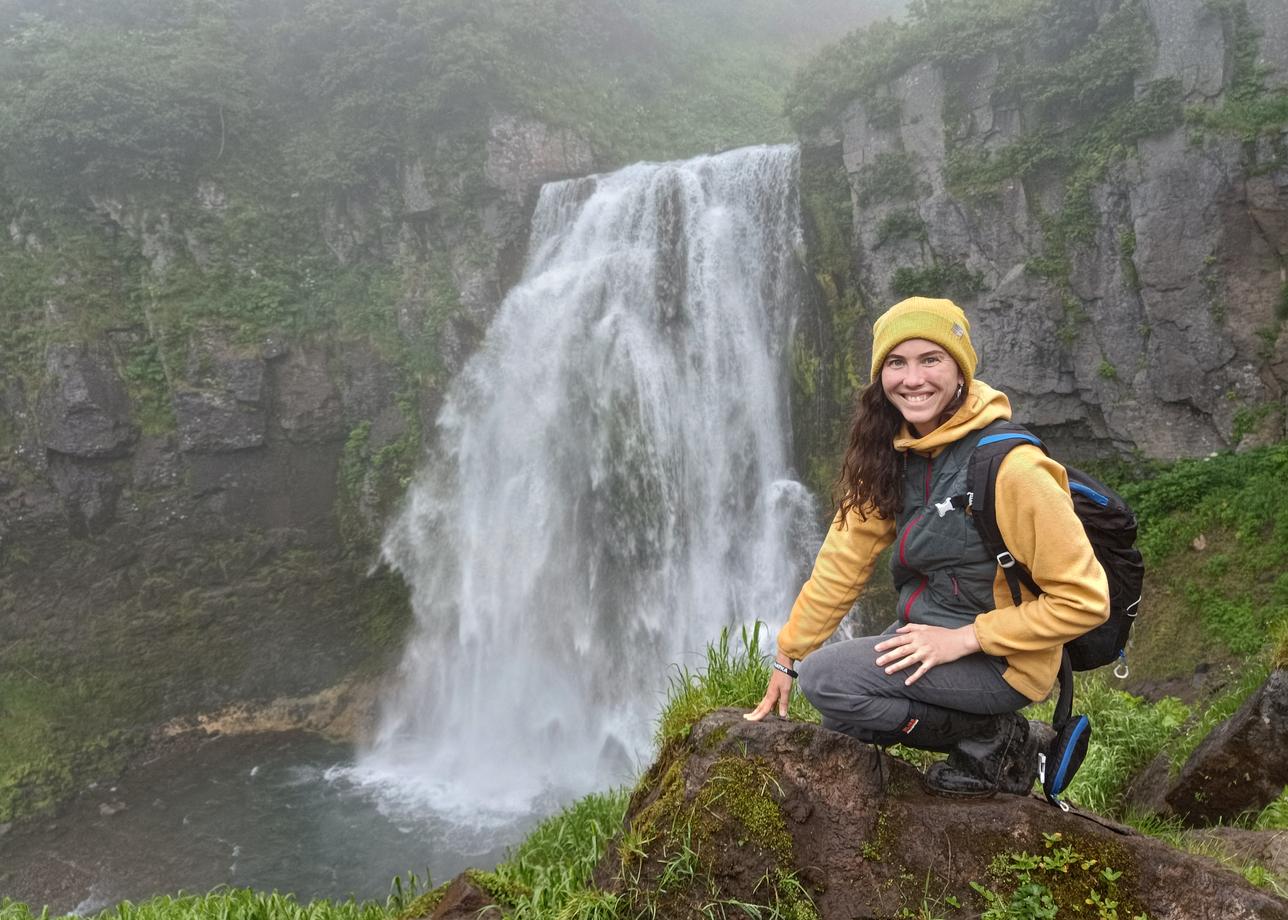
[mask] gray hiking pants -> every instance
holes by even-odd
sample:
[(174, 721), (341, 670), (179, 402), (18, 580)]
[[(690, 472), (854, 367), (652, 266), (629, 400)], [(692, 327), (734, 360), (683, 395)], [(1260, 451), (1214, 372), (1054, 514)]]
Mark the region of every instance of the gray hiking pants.
[(875, 644), (889, 637), (889, 633), (837, 642), (818, 649), (799, 663), (799, 687), (809, 701), (821, 712), (823, 727), (848, 734), (897, 731), (909, 720), (909, 700), (916, 700), (935, 706), (978, 714), (999, 714), (1018, 710), (1032, 702), (1002, 680), (1006, 665), (1005, 659), (978, 653), (931, 668), (915, 683), (906, 687), (904, 682), (916, 669), (915, 665), (888, 676), (876, 663)]

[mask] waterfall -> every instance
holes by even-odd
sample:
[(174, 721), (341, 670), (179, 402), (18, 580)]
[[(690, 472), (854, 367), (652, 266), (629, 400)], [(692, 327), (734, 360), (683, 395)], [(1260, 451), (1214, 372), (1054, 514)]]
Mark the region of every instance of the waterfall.
[(545, 185), (536, 204), (525, 274), (501, 305), (480, 349), (454, 382), (438, 419), (437, 444), (384, 540), (384, 556), (410, 584), (416, 620), (393, 690), (384, 702), (377, 737), (361, 761), (366, 770), (420, 785), (439, 806), (473, 816), (525, 812), (633, 778), (645, 758), (673, 663), (692, 663), (723, 627), (784, 619), (802, 575), (801, 547), (816, 537), (808, 493), (791, 478), (786, 387), (788, 350), (799, 296), (797, 254), (800, 239), (796, 149), (784, 146), (743, 149), (684, 162), (636, 164), (614, 173)]

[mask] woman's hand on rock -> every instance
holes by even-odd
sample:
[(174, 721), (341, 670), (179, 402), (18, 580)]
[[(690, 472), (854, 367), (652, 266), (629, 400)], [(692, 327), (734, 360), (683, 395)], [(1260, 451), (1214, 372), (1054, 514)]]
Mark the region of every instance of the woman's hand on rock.
[(918, 624), (908, 624), (899, 628), (893, 636), (874, 645), (875, 651), (884, 653), (874, 663), (883, 668), (888, 675), (916, 665), (916, 669), (905, 681), (905, 685), (911, 685), (936, 665), (953, 661), (981, 650), (972, 624), (955, 629)]
[[(744, 714), (744, 719), (752, 721), (761, 721), (776, 708), (779, 716), (786, 719), (794, 680), (789, 675), (774, 668), (771, 672), (765, 695), (757, 707), (749, 713)], [(778, 661), (788, 667), (792, 666), (790, 660), (779, 654)]]

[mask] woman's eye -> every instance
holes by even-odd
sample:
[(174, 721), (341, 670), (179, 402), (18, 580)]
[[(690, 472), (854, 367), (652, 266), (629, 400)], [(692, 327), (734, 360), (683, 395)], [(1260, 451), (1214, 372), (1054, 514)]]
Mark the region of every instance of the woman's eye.
[(923, 363), (930, 365), (939, 363), (941, 359), (940, 356), (934, 355), (926, 357)]

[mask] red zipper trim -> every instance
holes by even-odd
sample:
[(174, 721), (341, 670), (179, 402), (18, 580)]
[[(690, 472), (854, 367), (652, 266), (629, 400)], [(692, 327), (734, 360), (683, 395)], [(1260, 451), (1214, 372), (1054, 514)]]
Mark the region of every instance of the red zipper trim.
[[(915, 518), (904, 530), (900, 539), (899, 558), (901, 564), (907, 564), (905, 552), (907, 539), (911, 531), (924, 517), (924, 513)], [(917, 588), (909, 598), (904, 608), (903, 615), (905, 622), (910, 622), (910, 614), (911, 608), (916, 599), (926, 588), (928, 581), (923, 575)], [(928, 504), (930, 498), (930, 490), (933, 466), (933, 458), (928, 457), (924, 485), (925, 500)]]
[(905, 552), (907, 539), (911, 531), (923, 518), (925, 514), (922, 514), (913, 519), (904, 529), (903, 533), (900, 539), (899, 552), (899, 559), (900, 563), (906, 565), (907, 563)]
[(903, 617), (906, 622), (910, 622), (910, 613), (912, 605), (925, 588), (927, 584), (927, 579), (923, 576), (918, 587), (909, 598), (904, 608)]

